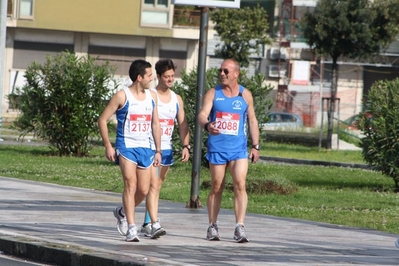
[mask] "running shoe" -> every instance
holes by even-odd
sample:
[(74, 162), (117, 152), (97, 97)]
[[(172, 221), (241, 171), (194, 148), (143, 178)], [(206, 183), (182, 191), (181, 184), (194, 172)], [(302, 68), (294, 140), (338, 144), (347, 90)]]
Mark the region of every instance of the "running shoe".
[(207, 240), (212, 241), (219, 241), (220, 239), (220, 237), (218, 231), (218, 227), (216, 223), (213, 223), (208, 227), (207, 232)]
[(159, 220), (158, 221), (152, 224), (151, 237), (151, 239), (155, 239), (160, 237), (161, 236), (165, 235), (166, 233), (165, 229), (161, 226)]
[(126, 241), (129, 242), (139, 242), (140, 240), (138, 236), (137, 229), (137, 227), (135, 226), (131, 226), (133, 227), (129, 227), (127, 231), (126, 237)]
[(116, 227), (120, 235), (126, 235), (128, 230), (128, 225), (126, 217), (121, 214), (122, 207), (116, 207), (113, 211), (113, 213), (117, 221)]
[(234, 232), (234, 238), (238, 243), (242, 243), (249, 242), (249, 239), (247, 238), (244, 225), (237, 225)]
[(146, 225), (141, 227), (140, 234), (141, 236), (150, 237), (151, 237), (152, 229), (152, 225), (151, 223), (147, 223)]

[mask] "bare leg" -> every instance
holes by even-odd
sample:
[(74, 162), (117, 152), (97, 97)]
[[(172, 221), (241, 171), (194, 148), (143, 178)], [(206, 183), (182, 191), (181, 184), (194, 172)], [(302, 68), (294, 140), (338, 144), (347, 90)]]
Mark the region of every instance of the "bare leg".
[(151, 180), (150, 189), (146, 199), (146, 206), (151, 218), (151, 222), (154, 223), (158, 218), (158, 208), (159, 196), (160, 192), (163, 182), (165, 179), (170, 167), (168, 166), (160, 166), (158, 170), (159, 172), (159, 176), (156, 175), (156, 172), (154, 167), (152, 168), (154, 168), (151, 173)]
[(211, 189), (209, 193), (207, 203), (209, 223), (216, 223), (221, 204), (223, 189), (224, 189), (225, 177), (226, 165), (218, 165), (210, 164), (211, 178)]
[(135, 201), (135, 197), (137, 186), (137, 177), (136, 173), (137, 165), (127, 160), (121, 156), (119, 156), (119, 163), (124, 183), (124, 188), (122, 196), (122, 200), (128, 224), (135, 224), (134, 213)]
[(151, 177), (151, 172), (153, 167), (152, 166), (148, 168), (138, 168), (137, 171), (137, 190), (135, 196), (135, 206), (137, 206), (145, 199), (149, 192)]
[(122, 197), (124, 209), (126, 216), (128, 224), (135, 224), (135, 219), (134, 215), (135, 211), (135, 207), (140, 204), (147, 194), (148, 194), (150, 182), (151, 167), (146, 169), (138, 168), (136, 164), (132, 163), (121, 156), (119, 158), (120, 162), (120, 166), (122, 174), (124, 181), (124, 189)]
[(232, 176), (233, 183), (234, 189), (234, 209), (235, 213), (236, 223), (244, 224), (245, 217), (247, 206), (248, 200), (246, 190), (246, 179), (248, 167), (248, 159), (239, 159), (241, 160), (231, 161), (228, 166), (230, 172)]

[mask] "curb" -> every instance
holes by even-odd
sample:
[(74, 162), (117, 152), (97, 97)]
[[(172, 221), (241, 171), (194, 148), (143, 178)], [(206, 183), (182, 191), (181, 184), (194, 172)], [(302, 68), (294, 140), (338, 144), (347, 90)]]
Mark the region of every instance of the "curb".
[[(0, 250), (6, 254), (42, 263), (48, 263), (63, 266), (110, 266), (108, 265), (117, 266), (140, 266), (149, 265), (146, 262), (132, 261), (132, 258), (127, 258), (123, 261), (123, 256), (117, 255), (118, 254), (113, 255), (85, 249), (86, 250), (80, 252), (69, 245), (65, 244), (44, 243), (36, 240), (31, 240), (31, 243), (26, 237), (22, 240), (12, 240), (7, 237), (0, 235)], [(137, 258), (138, 261), (141, 258)]]

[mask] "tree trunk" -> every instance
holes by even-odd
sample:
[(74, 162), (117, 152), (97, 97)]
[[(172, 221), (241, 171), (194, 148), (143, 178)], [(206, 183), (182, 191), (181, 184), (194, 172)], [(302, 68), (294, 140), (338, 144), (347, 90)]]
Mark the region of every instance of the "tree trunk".
[(332, 140), (334, 116), (336, 98), (338, 83), (338, 72), (337, 57), (333, 57), (332, 72), (332, 77), (331, 92), (330, 99), (328, 102), (327, 108), (328, 120), (328, 128), (327, 135), (326, 148), (327, 150), (331, 150), (332, 146)]

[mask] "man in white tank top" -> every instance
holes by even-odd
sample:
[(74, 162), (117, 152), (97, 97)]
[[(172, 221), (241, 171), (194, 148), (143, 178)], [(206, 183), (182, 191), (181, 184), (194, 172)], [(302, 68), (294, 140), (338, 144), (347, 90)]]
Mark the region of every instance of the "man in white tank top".
[[(124, 209), (127, 213), (113, 213), (119, 220), (124, 219), (127, 226), (126, 233), (126, 241), (131, 242), (139, 242), (137, 226), (135, 224), (135, 207), (140, 204), (147, 195), (149, 190), (153, 165), (157, 167), (160, 165), (162, 157), (160, 124), (158, 114), (158, 107), (157, 94), (153, 91), (149, 90), (152, 80), (152, 71), (150, 62), (142, 60), (134, 60), (128, 72), (133, 84), (117, 92), (111, 99), (103, 112), (99, 117), (98, 124), (100, 132), (105, 148), (105, 154), (108, 160), (112, 161), (120, 165), (122, 175), (124, 183), (124, 189), (122, 198)], [(117, 134), (115, 143), (116, 151), (114, 149), (109, 139), (107, 122), (115, 112), (118, 121), (117, 128)]]
[[(181, 97), (170, 90), (174, 82), (175, 66), (172, 60), (168, 59), (161, 59), (155, 65), (158, 81), (157, 87), (151, 90), (157, 93), (158, 101), (158, 112), (161, 128), (161, 140), (162, 160), (159, 167), (153, 167), (150, 189), (146, 201), (146, 212), (143, 224), (141, 228), (141, 235), (153, 238), (157, 238), (167, 233), (160, 224), (158, 217), (158, 207), (159, 195), (162, 184), (165, 179), (170, 167), (174, 162), (172, 142), (172, 134), (174, 129), (175, 119), (179, 127), (179, 134), (183, 145), (182, 154), (182, 162), (187, 162), (190, 156), (189, 133), (189, 128), (187, 120), (185, 116), (184, 105)], [(118, 215), (114, 215), (118, 220), (117, 227), (120, 234), (124, 235), (127, 229), (126, 220), (118, 219)], [(123, 213), (123, 207), (117, 207), (113, 213)]]

